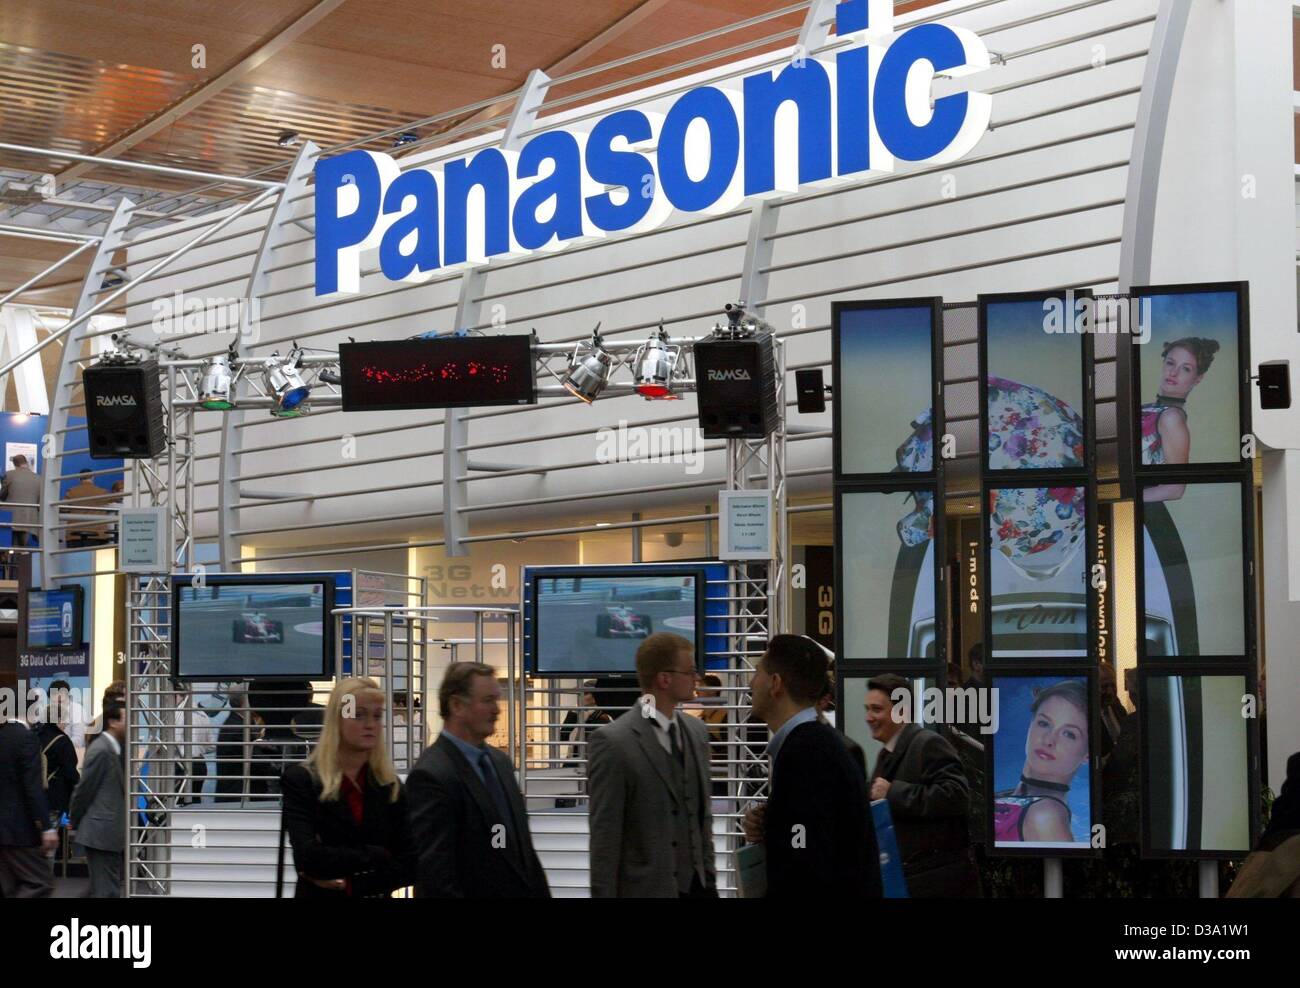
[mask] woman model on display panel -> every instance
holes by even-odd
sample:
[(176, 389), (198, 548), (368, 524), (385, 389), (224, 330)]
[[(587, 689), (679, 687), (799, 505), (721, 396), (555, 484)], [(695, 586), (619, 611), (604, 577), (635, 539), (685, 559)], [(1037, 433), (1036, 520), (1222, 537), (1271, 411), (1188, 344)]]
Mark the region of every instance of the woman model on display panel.
[[(1141, 409), (1141, 460), (1143, 465), (1185, 464), (1190, 461), (1191, 438), (1185, 406), (1187, 398), (1209, 369), (1220, 346), (1216, 340), (1198, 337), (1186, 337), (1164, 344), (1162, 351), (1161, 382), (1155, 401), (1143, 405)], [(1143, 499), (1148, 502), (1177, 500), (1184, 494), (1184, 484), (1162, 484), (1144, 488)]]
[(1013, 789), (995, 794), (994, 817), (996, 844), (1031, 842), (1076, 843), (1071, 827), (1071, 812), (1066, 802), (1074, 774), (1089, 758), (1089, 747), (1086, 687), (1082, 681), (1066, 680), (1036, 692), (1031, 708), (1032, 716), (1025, 744), (1025, 760), (1019, 784)]
[(320, 739), (307, 760), (287, 768), (282, 779), (283, 826), (288, 833), (298, 877), (295, 898), (330, 898), (382, 896), (413, 883), (414, 856), (407, 819), (407, 799), (383, 740), (384, 694), (372, 678), (348, 678), (335, 685), (326, 708)]

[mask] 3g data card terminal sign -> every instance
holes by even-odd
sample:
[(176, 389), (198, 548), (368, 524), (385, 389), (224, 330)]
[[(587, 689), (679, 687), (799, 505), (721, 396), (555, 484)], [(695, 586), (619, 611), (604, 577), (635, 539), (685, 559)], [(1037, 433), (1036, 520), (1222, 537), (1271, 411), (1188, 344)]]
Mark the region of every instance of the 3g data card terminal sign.
[[(930, 21), (895, 34), (892, 0), (848, 0), (836, 5), (836, 39), (845, 45), (824, 58), (796, 49), (788, 63), (739, 78), (714, 73), (681, 95), (668, 94), (572, 124), (571, 129), (549, 129), (512, 148), (481, 146), (461, 157), (405, 170), (387, 154), (359, 149), (317, 161), (315, 169), (315, 294), (357, 293), (363, 252), (377, 250), (380, 269), (386, 279), (421, 282), (437, 271), (484, 264), (488, 259), (564, 248), (581, 240), (654, 229), (676, 212), (725, 214), (749, 199), (894, 169), (895, 161), (945, 163), (967, 155), (988, 128), (992, 97), (974, 91), (934, 97), (931, 83), (937, 73), (952, 78), (988, 69), (987, 47), (973, 31)], [(780, 112), (789, 102), (798, 114)]]
[(772, 528), (771, 523), (773, 504), (771, 491), (719, 491), (720, 543), (719, 558), (737, 560), (766, 560), (772, 557)]
[(530, 335), (502, 335), (355, 343), (340, 345), (340, 367), (342, 382), (342, 407), (345, 412), (360, 411), (532, 404), (537, 400)]
[(127, 573), (150, 574), (166, 573), (170, 570), (169, 561), (166, 508), (157, 507), (123, 508), (120, 517), (119, 558), (119, 570)]
[(19, 653), (17, 666), (19, 678), (25, 679), (29, 682), (48, 677), (68, 678), (90, 675), (88, 650), (84, 647), (75, 647), (67, 648), (58, 647), (36, 651), (23, 651)]

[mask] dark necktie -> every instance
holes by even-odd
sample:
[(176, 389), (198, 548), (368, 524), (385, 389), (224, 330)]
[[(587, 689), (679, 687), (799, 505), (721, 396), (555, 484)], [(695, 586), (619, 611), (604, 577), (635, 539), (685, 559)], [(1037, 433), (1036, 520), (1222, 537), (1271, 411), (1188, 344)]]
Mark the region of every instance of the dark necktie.
[(501, 822), (505, 824), (508, 829), (513, 829), (510, 808), (503, 786), (492, 764), (489, 751), (484, 749), (478, 758), (485, 785), (491, 798), (499, 813)]
[(888, 749), (882, 747), (877, 760), (873, 777), (886, 777), (890, 765), (890, 761), (892, 756)]
[(672, 755), (678, 765), (684, 768), (685, 765), (684, 752), (679, 739), (676, 721), (670, 721), (669, 726), (667, 730), (670, 740)]

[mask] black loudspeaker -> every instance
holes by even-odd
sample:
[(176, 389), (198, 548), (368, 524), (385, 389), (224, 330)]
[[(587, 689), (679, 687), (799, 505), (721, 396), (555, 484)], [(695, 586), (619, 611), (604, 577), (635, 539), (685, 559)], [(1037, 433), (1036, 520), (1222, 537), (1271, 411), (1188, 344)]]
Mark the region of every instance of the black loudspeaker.
[(764, 438), (778, 427), (780, 418), (776, 394), (775, 347), (772, 335), (764, 333), (739, 339), (709, 337), (694, 345), (699, 426), (705, 438)]
[(94, 459), (151, 459), (160, 455), (166, 447), (164, 417), (157, 361), (148, 360), (137, 363), (102, 363), (86, 368), (83, 377), (90, 456)]
[(799, 413), (820, 413), (825, 411), (825, 392), (822, 368), (817, 368), (800, 370), (795, 371), (796, 383), (797, 406)]
[(1258, 385), (1260, 389), (1260, 399), (1261, 409), (1289, 409), (1291, 405), (1289, 378), (1289, 361), (1281, 361), (1258, 365)]

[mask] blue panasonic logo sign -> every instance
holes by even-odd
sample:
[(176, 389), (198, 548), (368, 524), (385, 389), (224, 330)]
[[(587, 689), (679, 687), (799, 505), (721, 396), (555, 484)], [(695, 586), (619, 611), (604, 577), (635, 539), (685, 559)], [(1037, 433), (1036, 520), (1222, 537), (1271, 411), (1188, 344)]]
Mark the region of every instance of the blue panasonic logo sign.
[(830, 58), (796, 57), (784, 67), (696, 88), (679, 96), (664, 113), (625, 108), (571, 129), (550, 129), (514, 149), (485, 147), (460, 158), (403, 171), (388, 154), (356, 150), (319, 161), (315, 168), (316, 295), (358, 292), (361, 254), (378, 248), (380, 268), (387, 279), (419, 282), (436, 272), (482, 264), (492, 258), (562, 249), (582, 239), (652, 229), (674, 212), (727, 213), (749, 198), (782, 195), (804, 187), (893, 169), (896, 160), (942, 163), (965, 156), (988, 128), (992, 99), (985, 93), (961, 92), (931, 100), (935, 73), (953, 77), (988, 68), (988, 50), (972, 31), (931, 22), (894, 34), (892, 0), (847, 0), (836, 7), (837, 36), (851, 43)]

